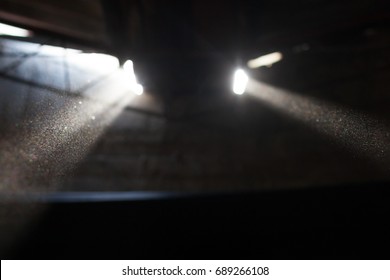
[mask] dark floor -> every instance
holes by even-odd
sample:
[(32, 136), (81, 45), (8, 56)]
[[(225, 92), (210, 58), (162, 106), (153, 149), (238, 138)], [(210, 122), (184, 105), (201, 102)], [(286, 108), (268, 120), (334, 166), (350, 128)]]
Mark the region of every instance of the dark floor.
[[(329, 188), (321, 188), (290, 191), (231, 194), (219, 194), (175, 197), (171, 198), (133, 201), (126, 199), (114, 202), (64, 203), (41, 204), (33, 206), (29, 204), (8, 204), (15, 219), (24, 210), (28, 208), (37, 210), (40, 206), (40, 216), (31, 221), (28, 230), (20, 239), (1, 253), (1, 258), (44, 259), (108, 259), (253, 259), (389, 259), (389, 237), (390, 226), (387, 218), (390, 212), (388, 201), (390, 195), (388, 184), (377, 184)], [(2, 234), (10, 233), (10, 227), (2, 228)]]

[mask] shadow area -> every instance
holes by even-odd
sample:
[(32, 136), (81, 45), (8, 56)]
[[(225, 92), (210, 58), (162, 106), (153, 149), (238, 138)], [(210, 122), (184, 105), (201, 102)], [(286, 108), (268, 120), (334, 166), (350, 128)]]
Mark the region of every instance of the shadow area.
[(39, 223), (35, 224), (30, 234), (1, 258), (32, 259), (104, 259), (108, 256), (113, 259), (194, 259), (198, 258), (223, 259), (388, 259), (390, 242), (388, 238), (390, 226), (387, 218), (390, 213), (389, 199), (389, 183), (373, 183), (364, 185), (338, 186), (285, 191), (253, 192), (230, 194), (221, 194), (174, 196), (162, 199), (129, 200), (79, 203), (51, 203)]

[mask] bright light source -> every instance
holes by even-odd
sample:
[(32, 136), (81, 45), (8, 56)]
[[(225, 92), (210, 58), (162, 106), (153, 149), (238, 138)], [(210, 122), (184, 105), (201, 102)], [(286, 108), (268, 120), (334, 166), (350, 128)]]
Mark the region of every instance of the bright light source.
[(69, 55), (73, 55), (82, 54), (82, 52), (83, 51), (79, 50), (68, 48), (59, 47), (47, 45), (42, 45), (40, 48), (40, 52), (48, 56), (58, 56), (63, 57), (66, 53), (67, 57)]
[(142, 95), (143, 91), (143, 86), (137, 82), (137, 81), (134, 70), (134, 65), (132, 61), (131, 60), (127, 60), (123, 65), (123, 69), (128, 75), (128, 77), (130, 81), (130, 89), (135, 93), (138, 95)]
[(82, 53), (75, 56), (75, 57), (77, 61), (83, 65), (89, 66), (90, 68), (94, 69), (98, 68), (103, 69), (106, 71), (112, 71), (118, 68), (119, 68), (119, 62), (118, 58), (115, 57), (110, 55), (99, 53)]
[(237, 69), (234, 74), (233, 88), (233, 92), (236, 94), (240, 95), (244, 93), (246, 89), (247, 84), (249, 79), (247, 75), (244, 70), (240, 69)]
[(134, 73), (134, 68), (133, 64), (134, 65), (132, 61), (131, 60), (127, 60), (123, 65), (123, 69), (127, 72), (132, 73)]
[(123, 65), (123, 68), (126, 73), (129, 74), (129, 78), (130, 78), (132, 83), (137, 83), (137, 81), (134, 70), (134, 65), (132, 61), (131, 60), (127, 60)]
[(24, 29), (9, 25), (1, 23), (0, 24), (0, 35), (5, 35), (19, 37), (29, 37), (31, 32), (25, 29)]
[(137, 95), (142, 95), (143, 93), (143, 86), (139, 84), (137, 84), (135, 88), (135, 90), (134, 90)]
[(251, 60), (249, 60), (247, 64), (249, 68), (257, 68), (263, 66), (270, 66), (275, 63), (281, 60), (283, 57), (282, 53), (278, 52), (274, 52), (274, 53), (267, 54)]
[(105, 75), (113, 72), (118, 70), (120, 65), (118, 58), (107, 54), (99, 53), (84, 53), (80, 51), (72, 49), (66, 49), (58, 47), (50, 47), (44, 46), (43, 53), (52, 56), (64, 57), (69, 65), (71, 65), (77, 69), (81, 69), (86, 72), (97, 76), (100, 75)]

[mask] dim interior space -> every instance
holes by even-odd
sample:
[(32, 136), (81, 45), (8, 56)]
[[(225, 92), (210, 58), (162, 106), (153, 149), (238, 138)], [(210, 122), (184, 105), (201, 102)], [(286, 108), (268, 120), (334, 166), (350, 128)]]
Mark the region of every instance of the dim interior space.
[[(390, 213), (388, 204), (390, 181), (390, 7), (386, 1), (276, 0), (211, 0), (166, 1), (150, 0), (86, 0), (80, 1), (30, 0), (1, 0), (0, 9), (0, 256), (31, 257), (40, 252), (44, 258), (104, 256), (103, 251), (123, 257), (122, 244), (130, 257), (191, 257), (191, 252), (204, 254), (204, 258), (229, 254), (224, 242), (232, 242), (232, 250), (238, 250), (243, 258), (258, 253), (259, 258), (294, 258), (301, 247), (307, 250), (306, 258), (370, 256), (362, 254), (390, 244), (383, 241), (388, 233), (388, 222), (374, 222)], [(362, 252), (354, 246), (363, 236), (363, 230), (373, 243), (364, 243)], [(177, 241), (187, 235), (187, 251)], [(345, 249), (336, 250), (331, 244), (345, 244)]]

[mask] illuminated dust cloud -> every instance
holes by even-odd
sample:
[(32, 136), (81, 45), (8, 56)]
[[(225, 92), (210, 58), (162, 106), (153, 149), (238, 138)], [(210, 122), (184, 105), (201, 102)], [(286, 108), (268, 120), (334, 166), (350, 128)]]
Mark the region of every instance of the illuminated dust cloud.
[[(99, 81), (87, 87), (81, 92), (73, 94), (64, 90), (63, 94), (43, 89), (36, 89), (30, 93), (30, 113), (22, 118), (18, 118), (12, 123), (8, 125), (8, 133), (3, 134), (0, 140), (0, 163), (2, 167), (0, 173), (0, 192), (3, 197), (27, 194), (31, 192), (55, 190), (61, 183), (61, 179), (68, 175), (87, 154), (104, 132), (123, 110), (139, 93), (134, 91), (127, 72), (120, 68), (115, 59), (108, 59), (104, 56), (105, 73), (109, 69), (110, 73)], [(88, 64), (86, 70), (91, 77), (91, 58), (97, 67), (101, 56), (97, 54), (77, 54), (73, 56), (81, 56), (82, 60), (75, 62), (70, 66), (76, 73), (82, 65), (78, 65), (83, 59)], [(3, 90), (2, 95), (11, 94), (11, 90), (21, 94), (23, 87), (15, 83), (10, 89)], [(60, 79), (57, 72), (48, 73), (41, 69), (39, 74)], [(23, 73), (23, 67), (31, 71), (32, 65), (27, 63), (18, 71)], [(91, 80), (78, 77), (81, 82), (87, 84)], [(99, 73), (94, 73), (99, 80)], [(56, 63), (53, 59), (49, 63)], [(70, 62), (77, 59), (73, 57)]]
[(251, 79), (248, 84), (247, 91), (250, 95), (269, 105), (284, 114), (306, 124), (319, 133), (326, 136), (340, 144), (347, 150), (357, 155), (361, 155), (371, 160), (376, 163), (385, 170), (390, 170), (390, 131), (388, 122), (385, 120), (378, 120), (349, 108), (344, 108), (340, 106), (321, 100), (274, 87)]
[(43, 118), (47, 121), (40, 120), (36, 126), (29, 127), (27, 131), (3, 142), (1, 148), (3, 151), (1, 160), (3, 181), (1, 185), (1, 191), (16, 191), (29, 190), (29, 187), (36, 187), (37, 181), (44, 188), (57, 180), (59, 176), (65, 175), (87, 154), (89, 150), (108, 126), (122, 110), (131, 97), (124, 98), (122, 95), (121, 99), (114, 103), (101, 104), (94, 101), (81, 101), (73, 100), (66, 103), (63, 109), (57, 112), (54, 116), (48, 115), (40, 116), (39, 120)]

